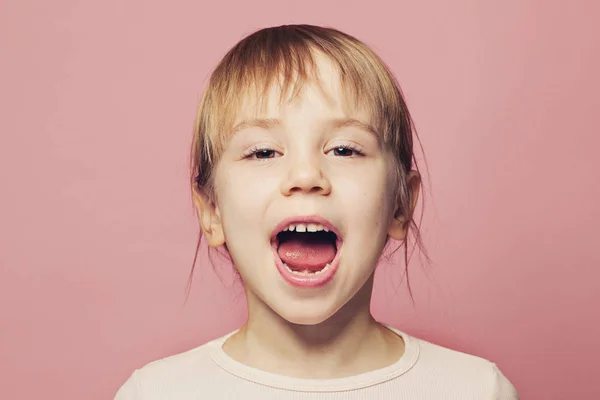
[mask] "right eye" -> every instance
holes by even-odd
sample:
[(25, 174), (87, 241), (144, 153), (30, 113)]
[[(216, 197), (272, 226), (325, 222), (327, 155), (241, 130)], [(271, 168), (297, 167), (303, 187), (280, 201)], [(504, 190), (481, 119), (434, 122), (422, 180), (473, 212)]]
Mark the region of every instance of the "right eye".
[(263, 159), (274, 158), (275, 156), (275, 151), (273, 150), (258, 150), (252, 154), (252, 156), (258, 159)]
[(277, 157), (278, 153), (278, 152), (272, 149), (266, 148), (252, 148), (245, 153), (244, 156), (245, 159), (249, 159), (264, 160), (273, 158)]

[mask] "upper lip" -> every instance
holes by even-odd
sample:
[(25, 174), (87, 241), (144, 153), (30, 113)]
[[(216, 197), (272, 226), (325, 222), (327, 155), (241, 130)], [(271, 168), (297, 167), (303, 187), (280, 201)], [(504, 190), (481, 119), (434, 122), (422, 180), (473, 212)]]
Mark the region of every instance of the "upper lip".
[(271, 240), (274, 240), (279, 233), (284, 229), (291, 224), (306, 223), (312, 223), (319, 224), (325, 227), (336, 235), (338, 239), (342, 237), (341, 236), (336, 226), (328, 220), (320, 216), (316, 215), (311, 215), (307, 216), (300, 216), (290, 217), (283, 220), (278, 224), (272, 232), (271, 236)]

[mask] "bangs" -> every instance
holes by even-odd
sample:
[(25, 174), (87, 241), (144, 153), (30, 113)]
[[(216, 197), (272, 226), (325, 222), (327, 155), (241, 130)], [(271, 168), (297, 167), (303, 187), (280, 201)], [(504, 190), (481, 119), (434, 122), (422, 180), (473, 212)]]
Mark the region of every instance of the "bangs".
[[(353, 37), (334, 29), (301, 25), (263, 29), (245, 38), (228, 52), (213, 72), (200, 104), (194, 138), (195, 143), (192, 158), (193, 167), (199, 164), (213, 165), (224, 150), (235, 123), (242, 113), (262, 113), (269, 102), (275, 100), (280, 104), (293, 101), (307, 84), (314, 84), (328, 100), (332, 97), (322, 88), (317, 61), (320, 57), (325, 57), (337, 73), (343, 109), (350, 114), (359, 110), (369, 116), (371, 123), (388, 146), (397, 147), (400, 137), (410, 137), (411, 121), (396, 81), (383, 62), (370, 48)], [(210, 171), (194, 169), (198, 172), (197, 181), (209, 184)], [(273, 93), (279, 93), (278, 99), (270, 99)]]

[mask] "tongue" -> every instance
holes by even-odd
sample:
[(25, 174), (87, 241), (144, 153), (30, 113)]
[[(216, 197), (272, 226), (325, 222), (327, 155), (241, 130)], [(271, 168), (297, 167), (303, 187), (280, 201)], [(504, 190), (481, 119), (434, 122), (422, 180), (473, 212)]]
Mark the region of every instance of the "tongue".
[(291, 237), (280, 244), (278, 250), (278, 254), (281, 259), (290, 269), (300, 271), (308, 270), (309, 271), (318, 271), (322, 269), (335, 258), (336, 251), (335, 244), (331, 241), (324, 241), (319, 235), (307, 234), (296, 234)]

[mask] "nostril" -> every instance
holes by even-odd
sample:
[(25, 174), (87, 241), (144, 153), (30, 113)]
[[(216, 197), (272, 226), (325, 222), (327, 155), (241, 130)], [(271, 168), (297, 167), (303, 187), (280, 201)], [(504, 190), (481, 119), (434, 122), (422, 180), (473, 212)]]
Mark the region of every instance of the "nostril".
[(297, 162), (293, 162), (291, 167), (282, 186), (282, 192), (289, 195), (290, 194), (299, 192), (310, 193), (315, 193), (328, 192), (330, 185), (328, 179), (324, 176), (323, 172), (317, 164), (309, 161), (310, 160), (298, 160)]
[(318, 193), (321, 192), (326, 191), (326, 188), (325, 188), (321, 186), (313, 186), (308, 189), (298, 186), (294, 186), (289, 189), (289, 193), (298, 192)]

